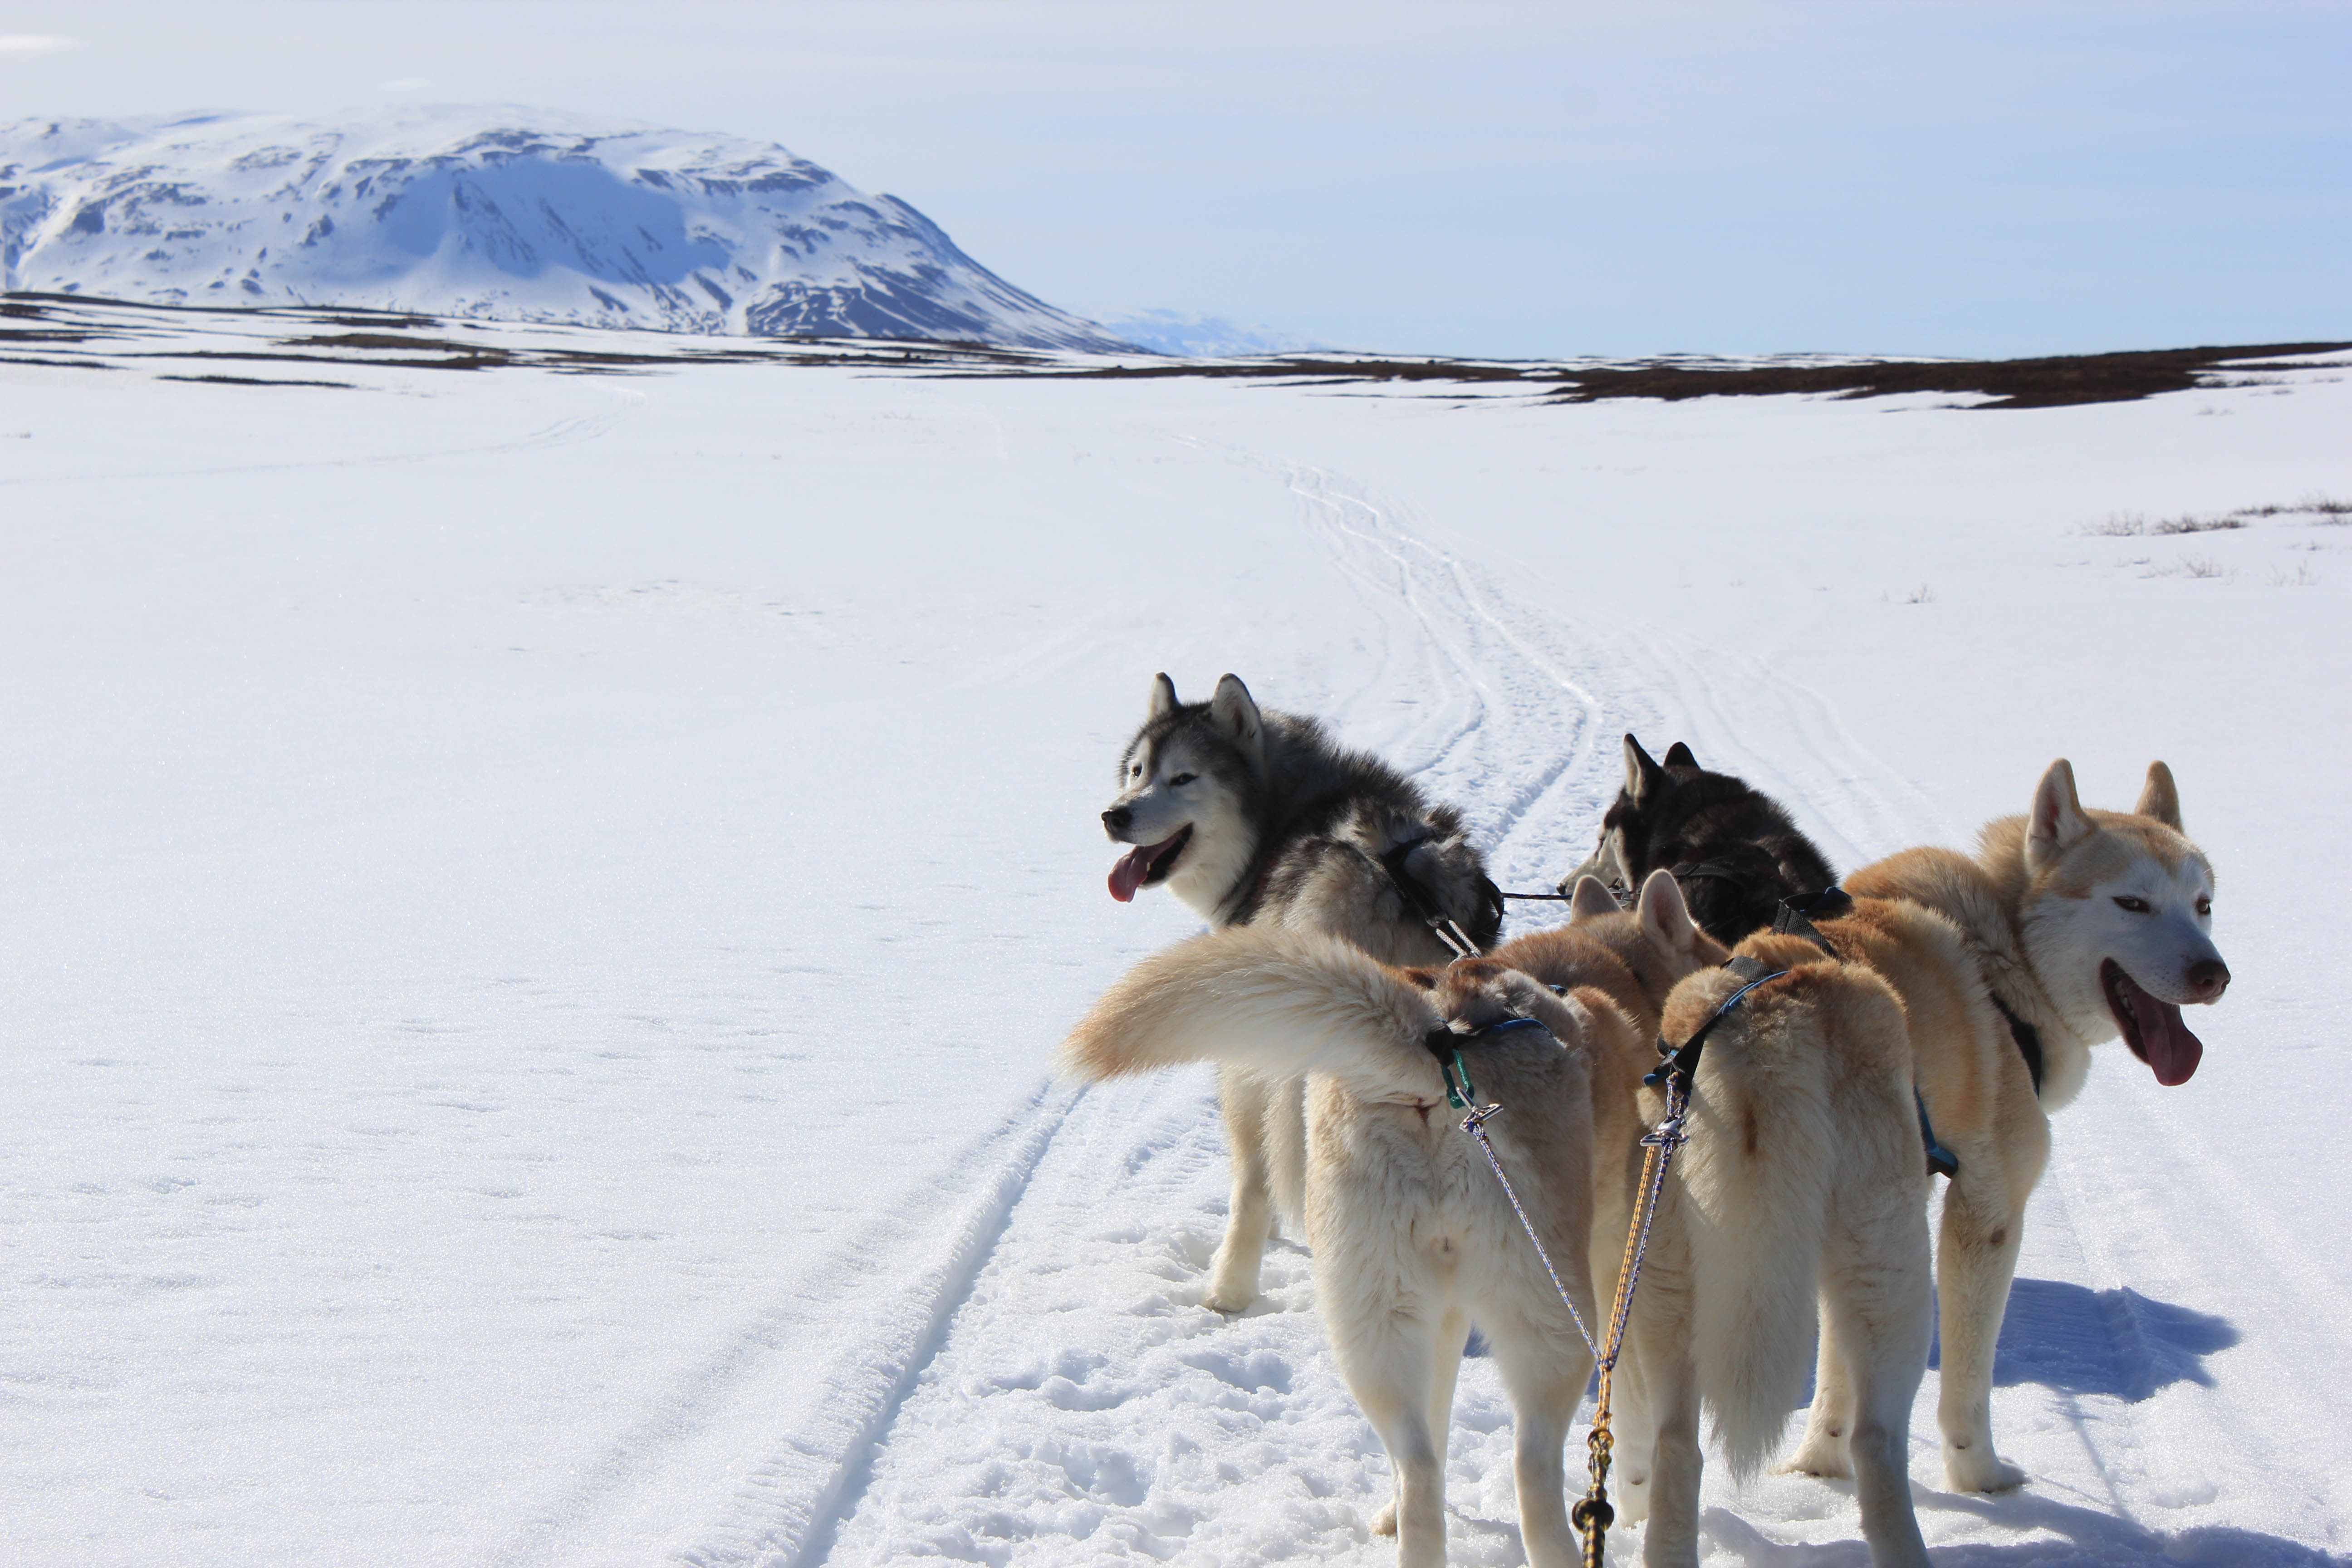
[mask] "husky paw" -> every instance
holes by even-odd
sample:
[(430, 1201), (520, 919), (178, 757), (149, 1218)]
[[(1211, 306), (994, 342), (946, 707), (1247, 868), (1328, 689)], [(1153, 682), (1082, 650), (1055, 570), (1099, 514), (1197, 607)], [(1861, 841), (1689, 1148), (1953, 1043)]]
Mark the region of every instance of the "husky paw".
[(1795, 1453), (1775, 1469), (1782, 1473), (1802, 1474), (1823, 1479), (1851, 1479), (1853, 1474), (1848, 1445), (1842, 1435), (1809, 1433)]
[(1256, 1299), (1255, 1288), (1244, 1288), (1213, 1282), (1202, 1299), (1202, 1306), (1229, 1318), (1245, 1311)]
[(1259, 1295), (1259, 1259), (1253, 1256), (1246, 1263), (1229, 1258), (1222, 1247), (1210, 1269), (1208, 1285), (1202, 1304), (1229, 1317), (1243, 1312), (1254, 1303)]
[(1397, 1531), (1397, 1510), (1396, 1503), (1392, 1500), (1374, 1516), (1370, 1528), (1374, 1535), (1384, 1537), (1394, 1537)]
[(1962, 1493), (2002, 1492), (2022, 1487), (2028, 1477), (2022, 1469), (2000, 1459), (1989, 1447), (1961, 1448), (1947, 1443), (1944, 1454), (1948, 1489)]

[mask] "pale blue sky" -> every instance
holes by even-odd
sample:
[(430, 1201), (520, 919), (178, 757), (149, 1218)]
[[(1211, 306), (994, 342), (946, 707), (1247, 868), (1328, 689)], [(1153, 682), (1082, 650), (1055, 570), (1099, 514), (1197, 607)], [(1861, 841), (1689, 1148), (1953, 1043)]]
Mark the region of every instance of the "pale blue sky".
[(0, 3), (0, 118), (250, 108), (322, 114), (395, 101), (530, 103), (778, 141), (865, 188), (912, 201), (985, 265), (1054, 302), (1087, 312), (1162, 307), (1261, 322), (1342, 345), (1477, 354), (1801, 351), (2002, 354), (2352, 336), (2352, 4), (1184, 4), (1095, 0), (877, 0), (824, 5), (509, 0), (311, 0), (308, 3)]

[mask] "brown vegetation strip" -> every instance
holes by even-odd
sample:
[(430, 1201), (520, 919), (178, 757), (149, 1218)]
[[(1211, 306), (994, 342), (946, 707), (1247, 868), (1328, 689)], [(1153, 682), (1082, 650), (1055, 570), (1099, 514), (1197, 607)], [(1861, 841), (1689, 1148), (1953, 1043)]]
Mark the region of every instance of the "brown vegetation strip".
[(2319, 342), (2192, 348), (1998, 361), (1895, 361), (1840, 363), (1768, 363), (1737, 366), (1667, 363), (1584, 368), (1549, 363), (1328, 358), (1285, 356), (1221, 363), (1172, 363), (1121, 365), (1056, 374), (1101, 378), (1240, 378), (1301, 382), (1527, 382), (1553, 388), (1550, 402), (1577, 403), (1632, 397), (1675, 401), (1702, 396), (1795, 395), (1864, 397), (1915, 393), (1984, 395), (1997, 400), (1976, 406), (2003, 408), (2040, 407), (2130, 400), (2214, 384), (2200, 378), (2242, 361), (2335, 352), (2352, 344)]
[(2199, 375), (2238, 362), (2330, 352), (2350, 346), (2338, 342), (2130, 352), (2017, 360), (1784, 365), (1714, 369), (1661, 365), (1574, 372), (1556, 401), (1589, 402), (1615, 397), (1647, 397), (1672, 401), (1701, 396), (1802, 394), (1860, 397), (1920, 393), (1986, 395), (1999, 400), (1979, 407), (2038, 407), (2133, 400), (2161, 393), (2190, 390), (2201, 385)]

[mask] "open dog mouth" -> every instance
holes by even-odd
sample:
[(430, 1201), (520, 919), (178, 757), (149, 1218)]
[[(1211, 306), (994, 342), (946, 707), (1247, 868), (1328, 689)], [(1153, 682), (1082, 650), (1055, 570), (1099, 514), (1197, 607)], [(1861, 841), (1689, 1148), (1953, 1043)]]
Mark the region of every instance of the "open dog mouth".
[(2100, 965), (2101, 989), (2126, 1042), (2133, 1053), (2150, 1067), (2160, 1084), (2170, 1088), (2187, 1082), (2201, 1060), (2202, 1044), (2183, 1022), (2179, 1006), (2156, 999), (2138, 985), (2116, 961), (2108, 959)]
[(1112, 897), (1121, 902), (1130, 901), (1139, 888), (1163, 880), (1172, 869), (1176, 858), (1194, 831), (1189, 824), (1170, 837), (1155, 845), (1136, 847), (1115, 864), (1109, 874), (1108, 886)]

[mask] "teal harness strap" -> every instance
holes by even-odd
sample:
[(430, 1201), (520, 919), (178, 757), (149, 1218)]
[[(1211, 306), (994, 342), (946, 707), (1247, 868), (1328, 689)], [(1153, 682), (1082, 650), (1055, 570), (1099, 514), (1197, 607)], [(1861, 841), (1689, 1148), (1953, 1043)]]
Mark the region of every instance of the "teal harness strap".
[(1480, 1044), (1496, 1035), (1528, 1028), (1542, 1030), (1545, 1026), (1532, 1018), (1517, 1017), (1505, 1019), (1474, 1031), (1459, 1032), (1443, 1026), (1431, 1029), (1424, 1037), (1424, 1044), (1437, 1058), (1446, 1085), (1448, 1104), (1454, 1110), (1475, 1110), (1475, 1094), (1462, 1053), (1462, 1046)]

